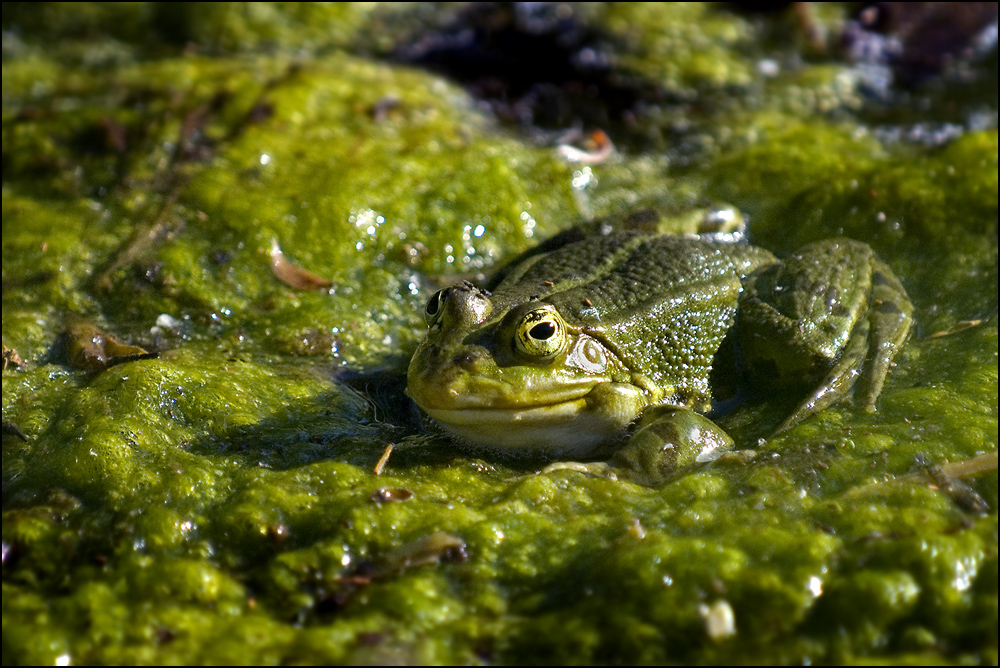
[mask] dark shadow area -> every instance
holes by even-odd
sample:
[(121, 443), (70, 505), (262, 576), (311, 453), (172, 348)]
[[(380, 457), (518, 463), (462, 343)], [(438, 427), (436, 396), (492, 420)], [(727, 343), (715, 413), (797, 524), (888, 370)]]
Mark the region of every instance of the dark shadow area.
[[(252, 425), (235, 427), (223, 436), (213, 436), (190, 444), (186, 449), (191, 453), (206, 456), (236, 456), (248, 466), (259, 466), (274, 470), (286, 470), (325, 460), (335, 460), (371, 470), (379, 459), (383, 445), (403, 440), (406, 436), (421, 432), (420, 420), (415, 407), (405, 394), (405, 376), (385, 371), (364, 372), (352, 370), (338, 370), (334, 377), (340, 388), (304, 403), (287, 407)], [(407, 457), (393, 457), (393, 465), (402, 464)]]
[(470, 3), (439, 28), (430, 28), (413, 36), (408, 43), (398, 46), (390, 56), (394, 61), (415, 65), (446, 75), (464, 86), (473, 96), (485, 102), (501, 121), (522, 127), (565, 130), (577, 126), (588, 130), (599, 128), (612, 132), (618, 140), (638, 142), (644, 132), (638, 119), (647, 105), (676, 102), (664, 88), (614, 64), (610, 54), (625, 47), (613, 36), (585, 22), (577, 10), (560, 3)]
[(890, 67), (895, 80), (904, 87), (922, 84), (933, 77), (957, 68), (996, 49), (998, 12), (998, 4), (994, 2), (872, 2), (860, 4), (840, 35), (840, 45), (849, 60), (871, 65), (885, 65)]

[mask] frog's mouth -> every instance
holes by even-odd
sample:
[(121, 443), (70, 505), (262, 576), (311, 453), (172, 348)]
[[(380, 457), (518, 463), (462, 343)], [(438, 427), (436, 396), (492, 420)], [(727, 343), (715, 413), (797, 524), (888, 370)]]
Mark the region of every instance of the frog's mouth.
[[(634, 399), (632, 389), (623, 393), (618, 383), (596, 381), (592, 378), (584, 382), (568, 383), (556, 389), (522, 388), (517, 391), (508, 384), (479, 378), (471, 386), (461, 382), (462, 392), (455, 385), (440, 387), (428, 397), (421, 383), (411, 383), (408, 393), (425, 412), (459, 440), (470, 444), (513, 454), (517, 453), (580, 457), (593, 453), (599, 445), (617, 436), (634, 418), (640, 409)], [(528, 403), (532, 397), (544, 399), (544, 403)]]
[(424, 408), (425, 412), (457, 438), (468, 443), (510, 453), (547, 454), (554, 456), (584, 456), (594, 451), (601, 443), (610, 439), (621, 430), (621, 425), (600, 414), (589, 411), (586, 397), (528, 408), (506, 408), (488, 407), (452, 409)]

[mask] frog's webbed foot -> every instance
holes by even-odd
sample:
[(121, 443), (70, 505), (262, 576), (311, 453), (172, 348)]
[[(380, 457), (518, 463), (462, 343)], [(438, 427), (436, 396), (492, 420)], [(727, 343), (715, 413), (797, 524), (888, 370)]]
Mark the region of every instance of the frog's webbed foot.
[(810, 244), (788, 259), (765, 268), (749, 276), (740, 303), (740, 340), (747, 366), (753, 376), (768, 384), (792, 386), (806, 382), (819, 384), (779, 427), (777, 433), (851, 395), (864, 409), (872, 412), (893, 360), (910, 332), (913, 308), (906, 292), (893, 273), (866, 244), (844, 238)]
[(612, 479), (622, 479), (648, 486), (657, 486), (666, 482), (688, 467), (714, 460), (734, 446), (733, 441), (724, 431), (705, 417), (683, 407), (664, 405), (647, 408), (643, 413), (635, 430), (620, 449), (606, 462), (556, 462), (545, 468), (543, 474), (564, 469)]

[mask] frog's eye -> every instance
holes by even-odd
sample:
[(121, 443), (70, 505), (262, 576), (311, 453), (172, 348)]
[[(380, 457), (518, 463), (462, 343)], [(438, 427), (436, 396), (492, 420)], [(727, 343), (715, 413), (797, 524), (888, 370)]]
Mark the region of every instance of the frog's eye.
[(425, 307), (424, 315), (426, 324), (430, 327), (434, 323), (441, 311), (442, 305), (446, 298), (447, 289), (437, 291), (428, 301)]
[(518, 325), (515, 338), (518, 349), (529, 356), (537, 358), (552, 358), (564, 349), (566, 338), (566, 327), (563, 320), (553, 306), (546, 306), (529, 311), (522, 319)]

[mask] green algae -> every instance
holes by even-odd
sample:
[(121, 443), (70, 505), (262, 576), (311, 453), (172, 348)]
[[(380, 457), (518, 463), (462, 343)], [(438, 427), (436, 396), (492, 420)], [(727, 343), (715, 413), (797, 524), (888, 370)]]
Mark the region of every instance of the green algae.
[[(661, 151), (623, 150), (607, 163), (583, 168), (497, 124), (459, 88), (444, 78), (367, 57), (424, 19), (401, 8), (186, 5), (181, 11), (141, 4), (5, 10), (3, 89), (3, 339), (27, 364), (3, 373), (3, 415), (29, 437), (4, 436), (3, 609), (5, 663), (749, 663), (997, 661), (997, 480), (995, 471), (966, 481), (990, 509), (977, 514), (911, 474), (997, 450), (997, 132), (973, 129), (938, 147), (889, 141), (851, 115), (864, 105), (842, 63), (815, 63), (762, 82), (748, 53), (788, 57), (798, 44), (761, 44), (758, 22), (712, 7), (587, 7), (584, 14), (627, 42), (622, 62), (693, 104), (650, 110), (664, 124), (689, 116), (685, 147)], [(527, 464), (460, 451), (419, 427), (400, 393), (401, 376), (423, 328), (420, 314), (432, 277), (483, 271), (583, 217), (617, 215), (648, 206), (670, 213), (707, 202), (729, 202), (749, 216), (752, 239), (782, 255), (814, 239), (843, 234), (869, 242), (901, 277), (916, 306), (917, 327), (872, 416), (836, 406), (762, 446), (749, 465), (710, 465), (657, 490), (564, 472), (536, 476)], [(57, 345), (64, 318), (75, 312), (128, 342), (160, 350), (160, 356), (89, 374), (67, 368)], [(269, 271), (272, 240), (295, 263), (332, 281), (329, 291), (295, 292)], [(440, 531), (461, 539), (466, 550), (406, 568), (394, 554)], [(751, 442), (778, 420), (765, 405), (725, 416), (724, 427)], [(705, 612), (721, 604), (734, 612), (733, 634), (710, 636)], [(114, 264), (134, 238), (162, 234), (123, 264)], [(969, 318), (984, 323), (938, 339), (930, 335)], [(381, 477), (371, 470), (389, 442), (398, 446)], [(385, 488), (410, 492), (386, 501)]]

